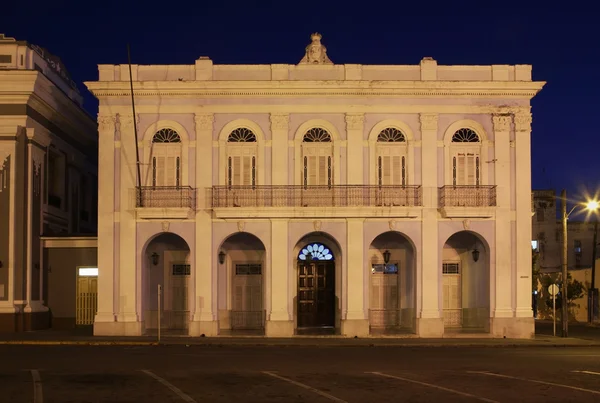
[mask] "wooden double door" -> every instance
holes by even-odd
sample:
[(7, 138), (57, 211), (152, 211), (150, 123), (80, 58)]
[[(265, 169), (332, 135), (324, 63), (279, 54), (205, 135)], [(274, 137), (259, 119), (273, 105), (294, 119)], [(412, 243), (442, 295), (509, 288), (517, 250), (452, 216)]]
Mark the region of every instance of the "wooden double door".
[(335, 327), (335, 262), (331, 261), (313, 261), (309, 262), (299, 261), (298, 266), (297, 320), (297, 327), (299, 330), (304, 329), (318, 329), (329, 328), (333, 330)]

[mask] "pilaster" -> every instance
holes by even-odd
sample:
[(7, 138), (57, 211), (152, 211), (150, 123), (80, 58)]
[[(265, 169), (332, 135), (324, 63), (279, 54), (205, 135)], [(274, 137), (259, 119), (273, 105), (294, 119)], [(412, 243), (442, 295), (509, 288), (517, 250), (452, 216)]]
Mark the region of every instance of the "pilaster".
[(294, 321), (293, 323), (290, 307), (289, 282), (290, 271), (288, 249), (288, 220), (284, 219), (271, 219), (271, 269), (270, 273), (271, 277), (270, 285), (271, 291), (270, 295), (271, 299), (271, 308), (269, 313), (265, 331), (267, 336), (277, 336), (279, 337), (292, 336), (294, 332)]
[(33, 208), (33, 145), (29, 140), (33, 140), (34, 128), (26, 128), (27, 140), (26, 183), (27, 206), (25, 211), (26, 217), (25, 221), (26, 229), (26, 244), (25, 248), (26, 260), (25, 259), (26, 267), (26, 287), (24, 312), (32, 312), (32, 279), (33, 263), (32, 246), (33, 230), (32, 226)]
[(346, 162), (347, 168), (347, 184), (352, 185), (359, 185), (363, 184), (363, 165), (364, 158), (363, 154), (364, 118), (364, 114), (346, 114), (347, 144), (347, 158)]
[(99, 131), (99, 160), (98, 181), (98, 193), (102, 198), (102, 202), (98, 204), (98, 222), (97, 227), (98, 235), (97, 252), (99, 273), (98, 278), (98, 298), (97, 313), (94, 320), (94, 335), (103, 335), (107, 333), (107, 329), (102, 329), (103, 323), (113, 323), (115, 319), (114, 294), (114, 245), (115, 185), (115, 131), (116, 117), (112, 115), (98, 115)]
[(515, 130), (516, 178), (516, 222), (517, 274), (512, 285), (516, 291), (516, 317), (533, 318), (531, 303), (531, 291), (532, 262), (531, 235), (532, 231), (531, 222), (531, 143), (530, 138), (532, 117), (529, 111), (519, 113), (514, 116)]
[(499, 318), (513, 317), (511, 291), (512, 275), (511, 254), (501, 252), (511, 250), (510, 190), (510, 131), (512, 118), (508, 115), (496, 115), (492, 117), (494, 130), (495, 169), (496, 199), (497, 204), (495, 226), (495, 290), (495, 310), (493, 316)]
[(288, 185), (288, 172), (289, 168), (288, 159), (289, 152), (288, 145), (289, 115), (287, 114), (270, 114), (271, 128), (271, 137), (272, 141), (271, 146), (271, 179), (272, 185)]
[[(135, 194), (137, 183), (137, 173), (133, 115), (120, 115), (121, 145), (119, 156), (120, 160), (120, 194), (119, 229), (120, 233), (119, 264), (119, 309), (116, 321), (124, 323), (123, 330), (124, 334), (141, 334), (141, 324), (137, 309), (137, 299), (138, 295), (136, 283), (137, 278), (136, 267), (136, 259), (137, 249), (131, 247), (131, 242), (136, 239)], [(140, 119), (136, 114), (135, 119)]]
[(422, 245), (431, 245), (433, 240), (435, 247), (429, 248), (426, 253), (421, 253), (422, 265), (422, 271), (419, 286), (421, 293), (421, 318), (440, 318), (439, 287), (439, 280), (441, 271), (439, 259), (438, 230), (437, 213), (438, 203), (437, 197), (438, 191), (438, 180), (437, 175), (438, 167), (437, 142), (438, 114), (420, 114), (421, 130), (421, 143), (422, 165), (428, 168), (421, 170), (422, 176), (421, 180), (423, 196)]
[(0, 191), (9, 193), (8, 235), (8, 250), (6, 255), (1, 257), (3, 260), (3, 266), (2, 270), (6, 270), (8, 274), (6, 281), (3, 285), (3, 290), (6, 300), (0, 301), (0, 313), (15, 313), (14, 298), (15, 266), (15, 235), (16, 217), (15, 210), (17, 201), (15, 165), (16, 147), (16, 141), (9, 142), (4, 141), (0, 143), (0, 184)]
[(364, 219), (347, 219), (347, 253), (348, 257), (347, 270), (344, 283), (346, 286), (345, 294), (347, 297), (347, 311), (345, 320), (342, 320), (341, 329), (343, 334), (349, 336), (356, 336), (363, 337), (369, 335), (369, 322), (365, 313), (365, 274), (364, 239)]
[(196, 174), (197, 208), (195, 226), (195, 259), (194, 278), (195, 300), (193, 317), (189, 329), (189, 334), (193, 336), (199, 336), (203, 334), (207, 336), (214, 336), (218, 334), (218, 322), (215, 314), (217, 281), (216, 266), (212, 263), (218, 252), (213, 250), (212, 239), (212, 226), (210, 202), (206, 197), (206, 190), (212, 187), (213, 150), (212, 145), (213, 126), (214, 118), (213, 114), (195, 114), (196, 142)]

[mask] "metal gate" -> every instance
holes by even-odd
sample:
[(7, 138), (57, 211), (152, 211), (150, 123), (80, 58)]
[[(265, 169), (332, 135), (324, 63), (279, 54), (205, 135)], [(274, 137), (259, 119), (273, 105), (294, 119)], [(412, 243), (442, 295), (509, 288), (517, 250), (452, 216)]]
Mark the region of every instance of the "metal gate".
[(94, 322), (94, 318), (97, 312), (97, 298), (98, 294), (97, 289), (97, 280), (98, 268), (79, 268), (77, 278), (76, 301), (76, 325), (92, 325)]

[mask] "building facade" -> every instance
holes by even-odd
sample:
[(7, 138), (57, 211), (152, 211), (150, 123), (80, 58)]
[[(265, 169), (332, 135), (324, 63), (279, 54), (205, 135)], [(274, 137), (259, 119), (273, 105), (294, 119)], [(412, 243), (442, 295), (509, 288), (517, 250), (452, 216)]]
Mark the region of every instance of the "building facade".
[[(581, 208), (574, 211), (567, 223), (567, 268), (572, 281), (578, 281), (584, 285), (583, 295), (573, 300), (569, 308), (571, 320), (582, 321), (589, 321), (589, 308), (593, 303), (588, 298), (590, 288), (597, 288), (600, 283), (596, 275), (592, 276), (594, 240), (594, 234), (598, 226), (588, 218), (590, 213)], [(563, 232), (562, 221), (557, 214), (560, 207), (560, 199), (554, 190), (533, 190), (534, 202), (534, 215), (532, 219), (532, 246), (533, 252), (536, 256), (536, 264), (541, 276), (549, 276), (559, 282), (562, 277), (562, 268)], [(549, 313), (543, 306), (550, 297), (545, 286), (547, 281), (541, 281), (534, 299), (538, 307), (538, 318), (548, 318)], [(598, 320), (598, 301), (596, 301), (594, 320)], [(597, 253), (595, 268), (600, 267)], [(595, 284), (591, 284), (593, 276)]]
[[(41, 47), (0, 35), (0, 331), (32, 330), (50, 326), (52, 311), (48, 302), (51, 295), (60, 300), (73, 287), (73, 317), (75, 302), (76, 269), (65, 266), (62, 259), (73, 248), (68, 248), (56, 257), (54, 264), (50, 263), (44, 243), (51, 238), (66, 238), (75, 234), (96, 234), (97, 146), (97, 123), (82, 109), (82, 97), (59, 59)], [(63, 278), (64, 270), (73, 269)]]
[(99, 101), (100, 150), (98, 264), (99, 300), (93, 331), (98, 335), (137, 335), (161, 328), (193, 335), (222, 335), (251, 331), (273, 336), (318, 333), (365, 336), (380, 333), (411, 333), (428, 338), (456, 332), (486, 332), (495, 337), (532, 337), (534, 328), (531, 305), (531, 269), (530, 100), (544, 85), (531, 80), (531, 65), (440, 66), (431, 58), (424, 58), (419, 65), (387, 66), (332, 63), (319, 35), (315, 33), (298, 65), (218, 65), (202, 56), (192, 65), (131, 65), (136, 115), (132, 112), (128, 65), (99, 65), (99, 81), (85, 83)]

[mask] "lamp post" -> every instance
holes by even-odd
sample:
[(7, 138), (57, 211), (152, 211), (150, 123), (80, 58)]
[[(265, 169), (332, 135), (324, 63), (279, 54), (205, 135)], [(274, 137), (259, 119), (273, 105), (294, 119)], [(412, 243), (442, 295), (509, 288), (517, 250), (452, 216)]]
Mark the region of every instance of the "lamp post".
[[(562, 331), (562, 337), (568, 337), (568, 298), (567, 294), (568, 272), (567, 268), (568, 262), (568, 252), (567, 229), (567, 222), (568, 218), (578, 205), (573, 206), (571, 210), (567, 213), (567, 209), (566, 190), (563, 189), (561, 193), (562, 217), (563, 246), (562, 251), (562, 280), (561, 295), (562, 313), (561, 317)], [(590, 200), (585, 204), (585, 208), (589, 211), (596, 211), (600, 205), (597, 200)], [(594, 270), (592, 272), (594, 275)]]
[(588, 320), (591, 324), (595, 319), (596, 294), (595, 279), (595, 267), (596, 259), (597, 239), (598, 225), (598, 221), (595, 221), (594, 226), (593, 244), (592, 255), (591, 278), (591, 286), (588, 292), (589, 293), (588, 302)]

